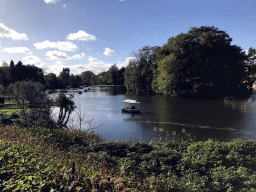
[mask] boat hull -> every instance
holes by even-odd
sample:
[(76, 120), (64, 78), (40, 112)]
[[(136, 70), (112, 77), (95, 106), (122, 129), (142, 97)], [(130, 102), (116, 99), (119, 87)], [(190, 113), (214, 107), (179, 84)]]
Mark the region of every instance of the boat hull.
[(121, 110), (122, 108), (122, 112), (131, 113), (140, 113), (140, 109), (134, 109), (127, 107), (122, 107)]

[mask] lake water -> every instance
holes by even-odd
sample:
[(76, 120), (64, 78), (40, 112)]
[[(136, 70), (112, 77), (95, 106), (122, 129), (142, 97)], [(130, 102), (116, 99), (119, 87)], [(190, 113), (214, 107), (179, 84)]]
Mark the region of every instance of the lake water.
[[(219, 100), (203, 100), (195, 99), (169, 98), (165, 96), (147, 93), (143, 94), (139, 94), (127, 93), (125, 88), (119, 87), (95, 87), (89, 91), (78, 94), (77, 90), (70, 90), (74, 92), (73, 99), (85, 121), (91, 122), (91, 126), (87, 123), (83, 124), (81, 130), (85, 130), (89, 127), (98, 127), (92, 131), (98, 134), (107, 141), (126, 140), (133, 142), (141, 141), (142, 142), (149, 142), (155, 138), (162, 137), (168, 132), (172, 137), (176, 137), (186, 134), (191, 134), (193, 139), (198, 140), (216, 139), (222, 141), (231, 141), (235, 138), (248, 139), (256, 139), (256, 133), (255, 129), (256, 125), (256, 95), (254, 95), (246, 101), (235, 102)], [(142, 102), (136, 106), (141, 109), (141, 114), (137, 114), (121, 113), (121, 107), (125, 105), (122, 101), (126, 99), (135, 99)], [(73, 116), (70, 119), (69, 126), (79, 130), (77, 114), (73, 112)], [(54, 116), (57, 117), (58, 110), (56, 107), (53, 111)], [(59, 93), (55, 92), (50, 96), (55, 96)]]

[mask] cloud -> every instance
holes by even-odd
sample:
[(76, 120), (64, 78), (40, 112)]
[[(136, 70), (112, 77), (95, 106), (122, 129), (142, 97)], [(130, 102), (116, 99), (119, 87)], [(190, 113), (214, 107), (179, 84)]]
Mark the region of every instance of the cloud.
[(96, 37), (93, 35), (91, 35), (82, 30), (81, 30), (76, 33), (70, 33), (67, 37), (68, 40), (78, 40), (87, 41), (92, 40), (90, 41), (96, 40)]
[(69, 56), (64, 52), (56, 51), (57, 50), (53, 51), (48, 51), (46, 54), (46, 55), (48, 58), (48, 60), (66, 60), (79, 59), (83, 59), (85, 55), (85, 53), (77, 54), (73, 56), (69, 57), (71, 56)]
[(36, 48), (37, 49), (43, 49), (56, 48), (62, 51), (76, 51), (78, 49), (77, 45), (74, 44), (68, 41), (64, 42), (51, 42), (47, 40), (48, 41), (44, 41), (40, 43), (34, 43), (34, 45)]
[(130, 61), (132, 61), (136, 59), (135, 57), (130, 57), (126, 58), (127, 59), (123, 62), (118, 62), (116, 66), (120, 69), (120, 68), (124, 67), (128, 67), (126, 66), (128, 65)]
[(12, 38), (14, 40), (28, 40), (28, 38), (26, 34), (24, 33), (20, 34), (22, 33), (18, 33), (12, 29), (10, 29), (7, 27), (2, 23), (0, 23), (0, 38), (4, 38), (2, 37), (8, 38)]
[(39, 58), (36, 56), (30, 55), (32, 56), (27, 56), (22, 59), (24, 62), (24, 64), (36, 64), (40, 63), (40, 58)]
[(47, 3), (48, 5), (48, 3), (52, 3), (56, 4), (59, 0), (44, 0), (46, 4)]
[(9, 48), (6, 48), (2, 50), (3, 52), (12, 53), (19, 53), (28, 54), (32, 54), (32, 52), (26, 47), (13, 47)]
[(66, 53), (65, 52), (55, 51), (57, 50), (53, 51), (49, 51), (46, 53), (46, 57), (47, 56), (49, 60), (66, 60), (68, 57)]
[(77, 54), (69, 58), (70, 59), (83, 59), (85, 55), (84, 53), (80, 53), (82, 54)]
[(40, 68), (46, 73), (49, 71), (51, 71), (51, 70), (48, 65), (41, 61), (41, 59), (36, 56), (30, 55), (31, 56), (27, 56), (22, 59), (23, 60), (23, 64), (28, 65), (28, 64), (33, 65)]
[(116, 54), (116, 52), (115, 51), (110, 49), (111, 48), (105, 48), (104, 55), (111, 56), (117, 55)]

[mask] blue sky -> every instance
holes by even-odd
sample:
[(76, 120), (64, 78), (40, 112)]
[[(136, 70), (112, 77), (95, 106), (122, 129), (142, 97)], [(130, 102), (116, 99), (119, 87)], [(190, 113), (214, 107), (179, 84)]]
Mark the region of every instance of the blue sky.
[(210, 26), (218, 27), (219, 29), (227, 32), (233, 40), (232, 43), (237, 45), (246, 51), (250, 46), (256, 48), (256, 1), (252, 0), (120, 0), (96, 0), (92, 1), (78, 0), (1, 0), (0, 13), (0, 65), (5, 60), (8, 64), (12, 59), (16, 64), (19, 60), (26, 64), (32, 64), (41, 68), (47, 73), (53, 72), (59, 75), (63, 68), (68, 66), (73, 74), (81, 74), (83, 71), (90, 70), (97, 74), (103, 71), (107, 71), (111, 65), (116, 64), (119, 68), (127, 65), (132, 57), (133, 52), (145, 46), (161, 46), (167, 42), (168, 38), (175, 36), (182, 32), (187, 33), (191, 27)]

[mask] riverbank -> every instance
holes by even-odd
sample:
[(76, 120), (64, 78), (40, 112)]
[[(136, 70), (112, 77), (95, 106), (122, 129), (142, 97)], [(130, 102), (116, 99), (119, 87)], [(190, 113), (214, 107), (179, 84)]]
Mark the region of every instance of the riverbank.
[(185, 141), (178, 140), (174, 141), (168, 141), (163, 143), (157, 142), (153, 142), (149, 144), (143, 143), (132, 143), (120, 141), (116, 142), (106, 142), (97, 135), (87, 132), (56, 130), (32, 128), (25, 128), (16, 126), (0, 126), (0, 133), (1, 137), (0, 144), (1, 149), (0, 154), (1, 169), (0, 174), (0, 190), (12, 191), (16, 190), (57, 191), (149, 191), (256, 191), (256, 140), (243, 141), (238, 139), (232, 142), (222, 142), (210, 140), (203, 142), (193, 142), (185, 139)]

